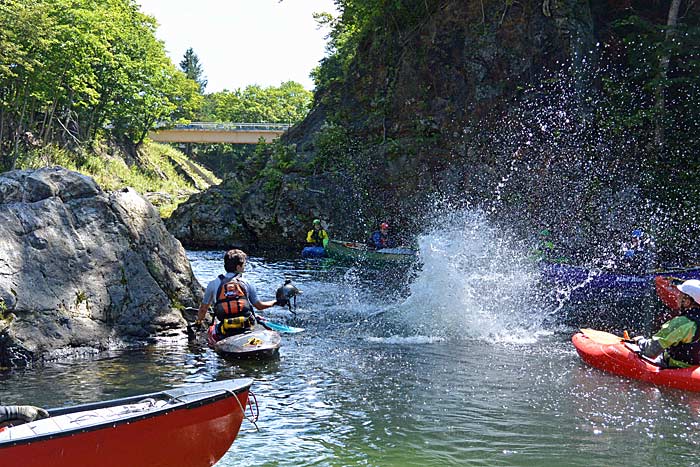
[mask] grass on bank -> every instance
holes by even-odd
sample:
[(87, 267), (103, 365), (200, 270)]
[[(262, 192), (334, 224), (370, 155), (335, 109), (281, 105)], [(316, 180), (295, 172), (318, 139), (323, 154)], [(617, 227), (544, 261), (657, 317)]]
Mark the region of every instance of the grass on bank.
[(35, 169), (48, 166), (60, 166), (92, 177), (102, 189), (109, 191), (119, 190), (127, 186), (131, 187), (148, 199), (158, 208), (162, 218), (168, 218), (179, 204), (187, 200), (191, 194), (201, 191), (221, 182), (212, 172), (191, 160), (179, 150), (165, 144), (147, 142), (139, 149), (138, 158), (132, 158), (111, 146), (104, 144), (97, 144), (94, 150), (82, 149), (77, 153), (54, 146), (47, 146), (29, 151), (18, 158), (17, 169)]

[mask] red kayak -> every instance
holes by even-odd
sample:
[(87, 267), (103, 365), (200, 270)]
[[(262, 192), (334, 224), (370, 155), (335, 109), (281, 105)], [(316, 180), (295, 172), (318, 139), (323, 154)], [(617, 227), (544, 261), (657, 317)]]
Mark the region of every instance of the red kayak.
[(583, 329), (572, 337), (572, 341), (578, 353), (583, 361), (593, 367), (617, 375), (647, 382), (656, 385), (691, 391), (700, 392), (700, 366), (680, 369), (664, 369), (635, 353), (636, 345), (623, 342), (622, 338), (606, 332), (589, 329)]
[(167, 391), (49, 411), (50, 417), (0, 430), (0, 464), (10, 466), (35, 467), (86, 467), (90, 466), (113, 467), (140, 466), (159, 467), (202, 467), (214, 465), (227, 451), (239, 432), (248, 398), (252, 379), (235, 379), (183, 387)]
[(677, 287), (684, 280), (671, 277), (661, 276), (657, 276), (655, 279), (655, 287), (657, 295), (660, 299), (668, 308), (668, 310), (666, 310), (657, 317), (656, 327), (660, 327), (660, 325), (681, 314), (679, 300), (681, 292)]
[(676, 286), (683, 282), (682, 280), (664, 276), (657, 276), (655, 279), (655, 288), (658, 296), (666, 306), (675, 311), (679, 311), (679, 299), (681, 292)]

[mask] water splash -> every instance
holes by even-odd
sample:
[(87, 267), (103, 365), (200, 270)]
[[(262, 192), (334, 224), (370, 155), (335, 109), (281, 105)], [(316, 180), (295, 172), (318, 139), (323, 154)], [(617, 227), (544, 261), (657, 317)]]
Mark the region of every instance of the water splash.
[(546, 316), (537, 302), (537, 287), (539, 276), (536, 266), (527, 256), (527, 251), (519, 242), (490, 223), (484, 212), (477, 210), (457, 210), (440, 214), (429, 230), (419, 238), (422, 267), (415, 281), (411, 284), (409, 297), (392, 311), (385, 313), (385, 319), (398, 321), (403, 329), (413, 334), (447, 339), (474, 338), (492, 342), (532, 342), (545, 331), (542, 326)]
[(616, 246), (635, 228), (642, 228), (656, 238), (661, 261), (691, 264), (695, 259), (695, 241), (699, 225), (693, 201), (694, 184), (685, 182), (678, 188), (679, 175), (694, 171), (692, 145), (684, 144), (673, 154), (659, 155), (653, 143), (653, 131), (644, 129), (651, 125), (650, 113), (643, 110), (649, 103), (648, 89), (628, 73), (623, 73), (614, 66), (605, 66), (591, 62), (584, 74), (604, 77), (604, 87), (593, 86), (584, 92), (575, 78), (576, 73), (565, 64), (547, 78), (527, 86), (505, 111), (484, 119), (474, 126), (466, 143), (471, 145), (468, 154), (466, 195), (503, 221), (520, 224), (522, 236), (545, 226), (575, 264), (589, 264), (615, 253)]

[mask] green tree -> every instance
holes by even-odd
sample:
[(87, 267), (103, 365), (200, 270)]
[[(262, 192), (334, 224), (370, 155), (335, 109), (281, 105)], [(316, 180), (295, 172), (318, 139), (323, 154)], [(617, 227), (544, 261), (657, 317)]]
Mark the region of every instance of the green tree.
[(155, 19), (141, 13), (135, 0), (1, 0), (0, 5), (0, 97), (0, 162), (4, 168), (13, 168), (18, 155), (27, 141), (40, 144), (81, 145), (92, 141), (102, 133), (125, 142), (140, 143), (156, 121), (189, 118), (197, 113), (202, 102), (197, 84), (188, 80), (169, 60), (161, 43), (155, 36), (156, 24)]
[(179, 65), (181, 70), (184, 72), (187, 77), (197, 83), (199, 87), (199, 92), (203, 93), (209, 81), (203, 76), (203, 69), (198, 57), (192, 48), (188, 48), (184, 55), (184, 56)]
[(251, 85), (235, 91), (224, 91), (207, 95), (203, 109), (202, 119), (206, 121), (239, 122), (295, 123), (300, 121), (307, 115), (314, 95), (298, 83), (290, 81), (282, 83), (279, 87), (270, 87), (264, 88), (258, 85)]
[[(683, 148), (695, 147), (700, 129), (700, 113), (696, 105), (692, 105), (700, 96), (700, 58), (700, 28), (698, 24), (700, 12), (690, 4), (679, 14), (680, 1), (668, 2), (651, 3), (640, 9), (633, 10), (627, 15), (613, 23), (614, 30), (625, 46), (621, 63), (604, 77), (603, 84), (609, 103), (604, 123), (617, 130), (632, 130), (644, 146), (639, 150), (664, 171), (683, 161), (675, 160), (674, 153), (684, 154)], [(610, 57), (613, 62), (617, 57)]]

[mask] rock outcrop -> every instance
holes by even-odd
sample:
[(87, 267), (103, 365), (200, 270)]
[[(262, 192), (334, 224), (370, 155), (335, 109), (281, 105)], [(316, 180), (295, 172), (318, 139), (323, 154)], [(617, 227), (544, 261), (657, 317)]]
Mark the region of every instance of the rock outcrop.
[(179, 332), (185, 324), (179, 309), (188, 306), (196, 306), (202, 295), (202, 288), (195, 278), (182, 246), (165, 228), (155, 208), (131, 188), (112, 193), (103, 192), (91, 178), (59, 167), (16, 171), (0, 174), (0, 366), (19, 366), (64, 355), (112, 348), (157, 335)]
[(333, 204), (347, 187), (340, 187), (328, 176), (314, 176), (304, 177), (298, 174), (289, 174), (282, 180), (276, 196), (269, 197), (260, 182), (245, 187), (233, 177), (224, 180), (220, 185), (193, 196), (178, 208), (166, 222), (168, 230), (187, 247), (199, 249), (212, 248), (225, 249), (234, 247), (246, 250), (284, 250), (302, 246), (313, 219), (321, 217), (326, 227), (333, 225), (329, 221)]
[[(362, 241), (384, 219), (392, 225), (392, 232), (410, 238), (438, 221), (444, 210), (477, 207), (491, 213), (495, 221), (526, 239), (545, 226), (586, 261), (590, 252), (604, 251), (633, 227), (658, 225), (659, 212), (667, 212), (670, 218), (684, 217), (683, 226), (664, 242), (668, 261), (674, 261), (679, 250), (696, 250), (697, 223), (691, 209), (677, 209), (689, 191), (681, 175), (687, 173), (693, 145), (679, 144), (674, 166), (665, 163), (669, 156), (657, 157), (648, 129), (662, 127), (645, 106), (660, 94), (640, 89), (652, 86), (651, 75), (640, 82), (639, 56), (624, 44), (634, 35), (620, 24), (633, 23), (639, 10), (608, 0), (542, 0), (465, 2), (458, 0), (408, 0), (367, 9), (366, 27), (344, 65), (326, 60), (331, 78), (318, 83), (313, 111), (282, 138), (283, 145), (243, 166), (253, 169), (221, 184), (215, 190), (180, 206), (168, 225), (190, 226), (172, 231), (184, 244), (197, 246), (197, 238), (206, 238), (208, 245), (248, 242), (297, 245), (313, 217), (324, 219), (331, 237)], [(668, 5), (643, 6), (649, 25), (664, 26)], [(679, 121), (689, 122), (682, 134), (698, 119), (674, 104)], [(219, 199), (237, 198), (236, 210), (222, 214)], [(234, 225), (236, 229), (213, 229), (197, 234), (198, 225)], [(633, 114), (626, 108), (635, 100)], [(661, 185), (672, 179), (668, 191)], [(695, 79), (690, 72), (683, 79)]]
[[(498, 117), (509, 110), (509, 103), (527, 87), (547, 75), (546, 69), (571, 60), (592, 48), (597, 40), (589, 3), (578, 0), (530, 0), (513, 4), (486, 0), (475, 3), (449, 0), (445, 1), (413, 2), (417, 15), (405, 15), (406, 23), (387, 21), (391, 28), (378, 28), (363, 38), (344, 81), (317, 93), (315, 107), (305, 121), (291, 129), (281, 140), (296, 151), (296, 167), (312, 167), (313, 173), (276, 166), (283, 175), (277, 189), (269, 190), (269, 183), (243, 183), (258, 174), (238, 174), (235, 184), (228, 180), (199, 197), (193, 197), (175, 211), (167, 226), (185, 245), (195, 247), (274, 242), (290, 245), (300, 241), (312, 218), (321, 217), (328, 225), (329, 233), (351, 239), (363, 239), (384, 219), (404, 232), (416, 232), (432, 214), (426, 208), (435, 194), (489, 192), (498, 180), (501, 162), (477, 149), (477, 125), (491, 115)], [(219, 201), (235, 207), (225, 212)], [(273, 156), (265, 167), (275, 167)], [(200, 227), (214, 224), (204, 232)]]

